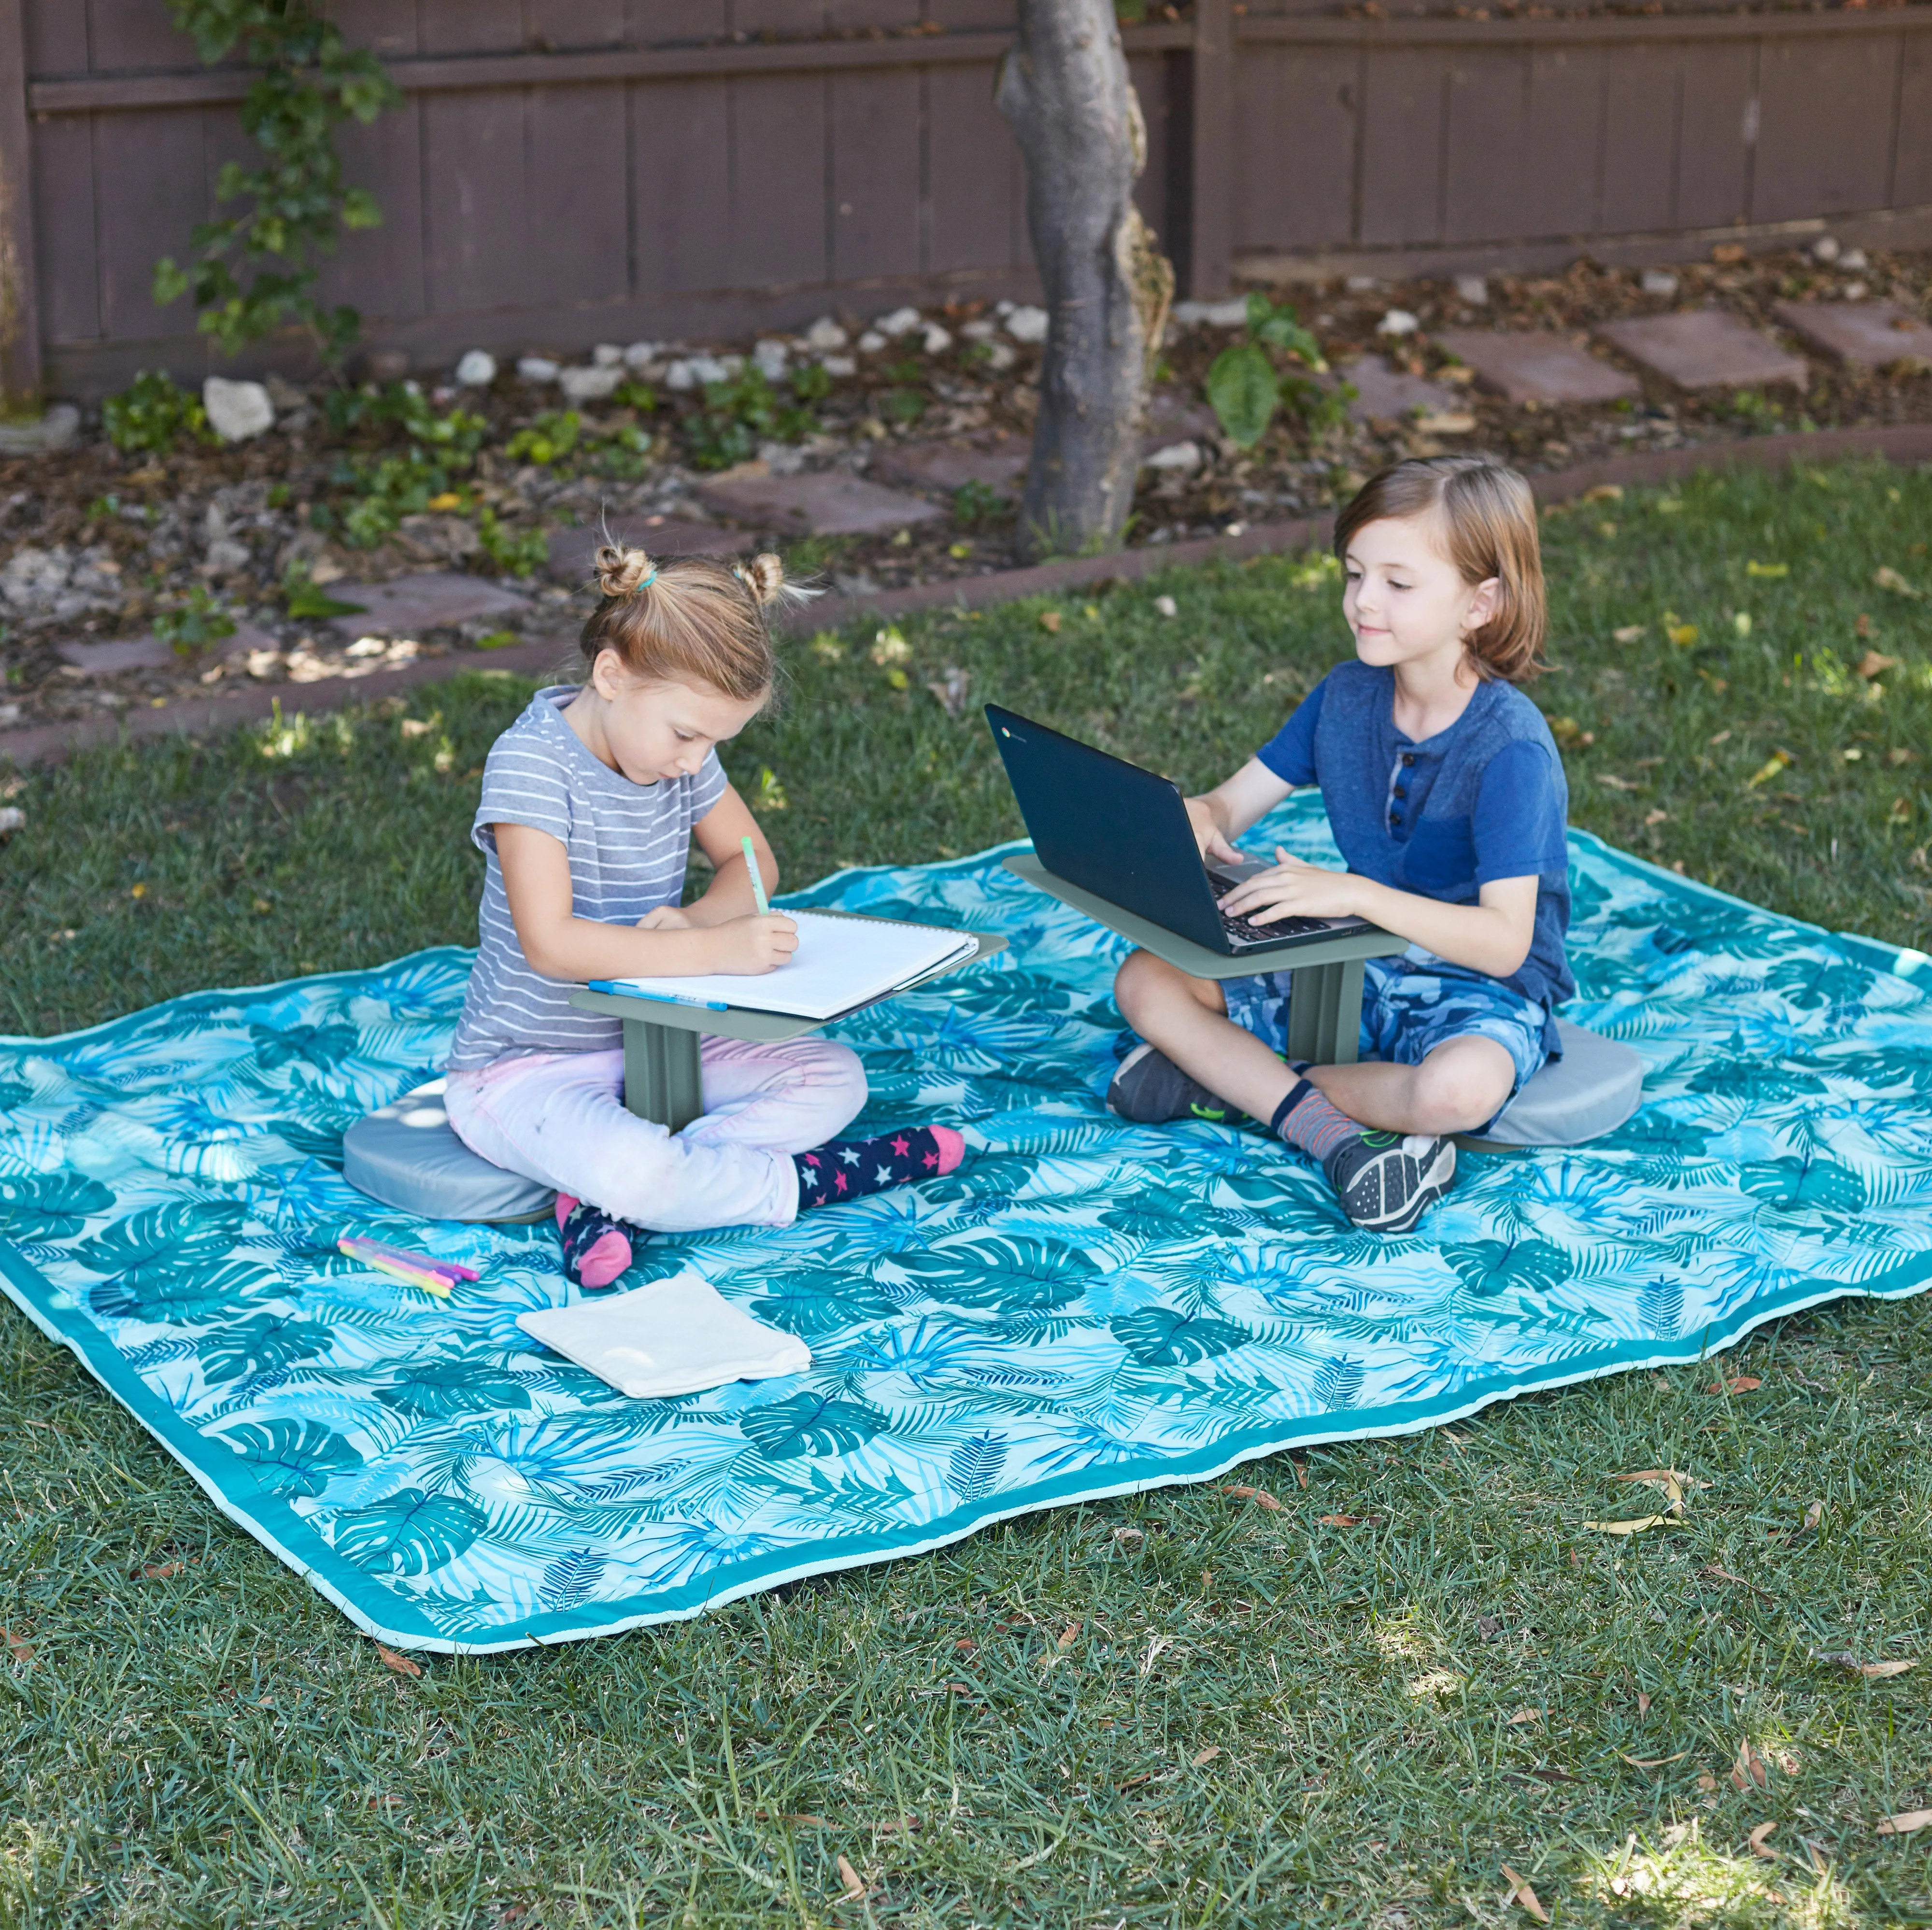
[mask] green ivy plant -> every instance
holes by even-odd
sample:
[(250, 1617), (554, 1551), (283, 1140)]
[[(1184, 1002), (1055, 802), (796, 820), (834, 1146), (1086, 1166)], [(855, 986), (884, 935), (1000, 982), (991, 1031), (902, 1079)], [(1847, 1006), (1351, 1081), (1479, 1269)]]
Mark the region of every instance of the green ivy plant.
[(166, 0), (175, 25), (192, 37), (205, 63), (221, 62), (238, 46), (256, 74), (241, 107), (242, 125), (265, 156), (260, 167), (226, 163), (217, 181), (217, 206), (246, 199), (248, 212), (197, 224), (185, 266), (164, 257), (154, 270), (154, 299), (163, 307), (191, 293), (201, 330), (214, 338), (226, 355), (291, 323), (308, 328), (328, 362), (336, 363), (359, 335), (360, 317), (351, 306), (324, 307), (315, 293), (321, 258), (333, 253), (340, 231), (379, 226), (381, 212), (368, 191), (344, 186), (334, 130), (351, 117), (367, 124), (402, 97), (373, 53), (347, 47), (339, 29), (308, 0)]
[[(1325, 392), (1312, 378), (1328, 368), (1318, 341), (1288, 305), (1276, 307), (1263, 294), (1252, 292), (1247, 298), (1247, 341), (1223, 350), (1211, 365), (1205, 383), (1208, 398), (1228, 440), (1244, 449), (1256, 447), (1266, 433), (1279, 407), (1285, 405), (1311, 430), (1319, 431), (1338, 419), (1354, 392), (1348, 384)], [(1278, 353), (1287, 360), (1286, 370), (1278, 370), (1274, 358)]]

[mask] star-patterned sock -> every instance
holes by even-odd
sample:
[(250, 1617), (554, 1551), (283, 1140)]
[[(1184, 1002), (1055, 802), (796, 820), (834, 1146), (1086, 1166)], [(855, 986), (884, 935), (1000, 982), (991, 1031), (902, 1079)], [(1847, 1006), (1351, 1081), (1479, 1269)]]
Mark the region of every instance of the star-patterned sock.
[(868, 1139), (834, 1139), (793, 1157), (799, 1176), (800, 1209), (836, 1203), (896, 1186), (950, 1173), (961, 1164), (965, 1150), (962, 1136), (950, 1127), (936, 1126), (904, 1129)]
[(631, 1266), (634, 1241), (640, 1244), (646, 1236), (642, 1230), (572, 1196), (559, 1193), (555, 1205), (566, 1277), (580, 1288), (598, 1289), (609, 1286)]

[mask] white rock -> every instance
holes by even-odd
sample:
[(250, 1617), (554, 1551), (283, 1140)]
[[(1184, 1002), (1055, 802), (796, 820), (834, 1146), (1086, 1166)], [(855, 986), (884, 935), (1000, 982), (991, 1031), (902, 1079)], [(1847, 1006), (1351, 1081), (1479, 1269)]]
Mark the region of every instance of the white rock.
[(962, 338), (970, 341), (984, 341), (993, 338), (998, 332), (997, 324), (982, 317), (964, 323), (958, 331)]
[(1154, 608), (1164, 617), (1172, 618), (1178, 617), (1178, 609), (1176, 600), (1171, 595), (1162, 595), (1154, 599)]
[(695, 387), (698, 380), (689, 359), (679, 359), (670, 362), (664, 371), (663, 380), (665, 387), (674, 392), (687, 392)]
[(1854, 280), (1844, 286), (1840, 292), (1843, 299), (1850, 302), (1856, 302), (1863, 300), (1869, 292), (1868, 285), (1863, 280)]
[(1014, 308), (1005, 317), (1005, 326), (1010, 335), (1016, 341), (1027, 344), (1042, 343), (1046, 338), (1050, 326), (1050, 318), (1046, 311), (1035, 305), (1028, 305)]
[(1248, 307), (1244, 296), (1216, 302), (1190, 301), (1178, 304), (1172, 311), (1174, 320), (1184, 328), (1202, 324), (1226, 329), (1245, 325)]
[(232, 443), (258, 437), (272, 428), (274, 419), (274, 407), (265, 385), (254, 381), (234, 381), (218, 377), (208, 377), (204, 383), (202, 399), (210, 428), (223, 442)]
[(22, 714), (22, 706), (17, 703), (0, 704), (0, 728), (5, 728), (18, 723)]
[(857, 374), (857, 365), (855, 359), (848, 356), (830, 355), (821, 358), (820, 365), (828, 375), (836, 379), (849, 379)]
[(758, 459), (765, 463), (771, 475), (782, 476), (795, 475), (802, 473), (806, 459), (804, 450), (795, 446), (774, 441), (760, 443), (757, 452)]
[(560, 365), (551, 359), (538, 356), (526, 356), (519, 359), (516, 365), (518, 377), (523, 382), (535, 385), (543, 385), (556, 382), (560, 373)]
[(875, 353), (886, 346), (887, 338), (876, 330), (868, 329), (860, 335), (856, 346), (860, 353), (866, 354)]
[(455, 368), (454, 380), (458, 386), (464, 387), (485, 387), (495, 381), (499, 366), (494, 356), (483, 350), (474, 349), (464, 353)]
[(249, 569), (254, 559), (246, 545), (231, 538), (223, 537), (209, 544), (202, 572), (213, 579), (235, 575)]
[(65, 588), (71, 566), (71, 557), (64, 547), (47, 551), (28, 545), (19, 549), (0, 572), (0, 596), (16, 610), (30, 610), (50, 605)]
[(599, 344), (593, 348), (592, 359), (594, 365), (599, 368), (610, 368), (619, 365), (624, 361), (625, 350), (621, 346), (609, 344)]
[(1416, 332), (1420, 326), (1419, 319), (1412, 312), (1392, 308), (1384, 314), (1377, 326), (1377, 334), (1394, 337), (1403, 336)]
[(688, 365), (694, 382), (701, 385), (725, 381), (742, 365), (742, 358), (716, 358), (706, 354), (692, 357)]
[(995, 303), (994, 312), (997, 317), (1003, 319), (1012, 313), (1016, 305), (1011, 299), (1002, 299)]
[(1820, 236), (1812, 245), (1810, 251), (1814, 258), (1822, 263), (1828, 264), (1835, 262), (1840, 257), (1841, 246), (1836, 238), (1828, 233)]
[(1489, 298), (1486, 281), (1480, 275), (1466, 274), (1454, 277), (1454, 286), (1459, 299), (1468, 305), (1478, 307), (1486, 305)]
[(1201, 449), (1195, 441), (1188, 440), (1162, 447), (1143, 458), (1144, 467), (1164, 471), (1187, 472), (1199, 467), (1202, 460)]
[(1007, 343), (994, 340), (979, 345), (979, 356), (988, 368), (994, 372), (1003, 372), (1012, 368), (1018, 360), (1016, 351)]
[(828, 316), (818, 318), (805, 332), (804, 340), (810, 349), (820, 352), (835, 351), (848, 347), (850, 339), (847, 331), (832, 318)]
[(755, 343), (752, 358), (752, 362), (768, 380), (775, 381), (784, 373), (789, 361), (789, 350), (785, 342), (773, 338), (764, 338)]
[(952, 346), (953, 338), (949, 330), (936, 323), (926, 326), (922, 339), (922, 348), (928, 356), (934, 356), (944, 353)]
[(1382, 284), (1378, 277), (1364, 275), (1354, 275), (1346, 278), (1345, 287), (1349, 293), (1368, 293), (1378, 289)]
[(1838, 266), (1843, 272), (1857, 272), (1866, 270), (1869, 266), (1868, 259), (1865, 251), (1862, 248), (1854, 248), (1844, 252), (1839, 258)]
[(1678, 276), (1669, 270), (1649, 269), (1643, 271), (1640, 278), (1640, 287), (1644, 293), (1668, 298), (1676, 296), (1680, 285)]
[[(26, 821), (24, 810), (16, 806), (0, 807), (0, 835), (10, 835), (23, 830)], [(18, 706), (4, 707), (14, 711), (16, 718), (18, 715)]]
[(607, 400), (623, 380), (626, 371), (620, 362), (601, 366), (581, 366), (566, 368), (560, 371), (557, 380), (567, 400), (576, 404)]
[(627, 366), (634, 371), (640, 371), (661, 358), (664, 347), (664, 344), (650, 341), (639, 341), (632, 344), (624, 350), (623, 359)]
[(889, 338), (897, 338), (906, 336), (920, 327), (922, 318), (916, 308), (907, 305), (874, 319), (872, 326), (876, 331)]

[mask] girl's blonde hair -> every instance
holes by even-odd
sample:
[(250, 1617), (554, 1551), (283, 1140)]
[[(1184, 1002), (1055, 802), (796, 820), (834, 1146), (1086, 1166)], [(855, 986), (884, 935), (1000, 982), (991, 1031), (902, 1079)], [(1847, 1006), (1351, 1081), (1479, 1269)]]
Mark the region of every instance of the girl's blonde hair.
[(593, 568), (603, 600), (583, 630), (580, 646), (589, 665), (608, 649), (632, 673), (653, 681), (706, 684), (734, 701), (748, 701), (770, 692), (776, 677), (776, 662), (767, 614), (783, 602), (802, 599), (812, 593), (787, 584), (780, 557), (766, 553), (730, 566), (705, 557), (655, 560), (642, 549), (608, 543), (597, 551)]
[(1358, 530), (1378, 520), (1408, 520), (1439, 512), (1445, 533), (1447, 558), (1472, 587), (1494, 577), (1500, 584), (1496, 617), (1467, 639), (1467, 649), (1480, 677), (1523, 685), (1543, 672), (1547, 610), (1536, 510), (1530, 487), (1521, 473), (1484, 457), (1454, 455), (1400, 461), (1373, 475), (1337, 517), (1333, 549), (1340, 560)]

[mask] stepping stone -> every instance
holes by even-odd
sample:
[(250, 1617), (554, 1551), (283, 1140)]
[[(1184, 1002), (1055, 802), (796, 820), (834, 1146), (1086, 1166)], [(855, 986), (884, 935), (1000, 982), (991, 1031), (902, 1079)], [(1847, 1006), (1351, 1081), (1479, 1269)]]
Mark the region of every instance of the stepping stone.
[(1340, 374), (1359, 391), (1356, 399), (1348, 406), (1349, 418), (1360, 423), (1377, 419), (1408, 422), (1418, 413), (1430, 416), (1457, 411), (1464, 399), (1437, 383), (1392, 368), (1383, 357), (1366, 353)]
[(1013, 490), (1025, 474), (1030, 458), (1030, 443), (1018, 436), (999, 436), (976, 445), (969, 442), (928, 440), (886, 446), (874, 457), (872, 468), (880, 476), (913, 488), (950, 493), (972, 482), (1006, 494)]
[(493, 581), (454, 572), (425, 572), (368, 586), (339, 580), (327, 586), (326, 594), (333, 600), (362, 606), (361, 613), (331, 619), (331, 628), (347, 637), (406, 634), (455, 626), (474, 619), (510, 615), (526, 611), (527, 599)]
[(186, 669), (197, 663), (215, 661), (240, 652), (257, 648), (280, 649), (276, 640), (251, 624), (240, 623), (232, 636), (216, 641), (200, 652), (178, 656), (170, 644), (152, 632), (132, 638), (98, 642), (73, 642), (60, 644), (57, 653), (62, 662), (92, 676), (109, 676), (143, 669)]
[(839, 470), (790, 476), (745, 475), (719, 478), (700, 487), (697, 493), (706, 507), (746, 524), (795, 534), (881, 534), (942, 517), (946, 512), (928, 501), (880, 487)]
[(1608, 401), (1641, 395), (1641, 386), (1634, 378), (1575, 346), (1568, 337), (1548, 332), (1515, 334), (1473, 330), (1446, 332), (1435, 337), (1438, 345), (1473, 369), (1481, 386), (1515, 403), (1580, 404)]
[(1804, 386), (1809, 382), (1809, 368), (1804, 359), (1782, 349), (1772, 338), (1722, 310), (1701, 309), (1608, 323), (1599, 328), (1597, 334), (1638, 362), (1685, 391), (1789, 383)]
[[(743, 533), (715, 525), (658, 515), (636, 523), (626, 522), (614, 527), (613, 536), (618, 542), (644, 548), (651, 556), (664, 557), (735, 554), (746, 547)], [(557, 530), (550, 536), (547, 572), (552, 580), (575, 590), (592, 587), (594, 554), (607, 540), (601, 527), (586, 527)]]
[(1814, 347), (1847, 362), (1882, 368), (1906, 357), (1932, 361), (1932, 327), (1891, 303), (1840, 302), (1807, 304), (1788, 302), (1776, 305), (1778, 318)]

